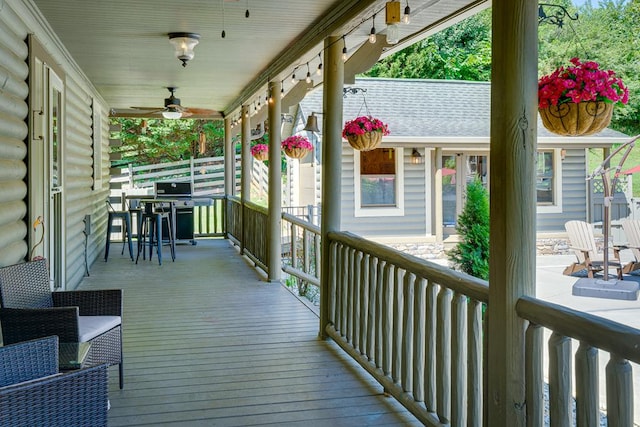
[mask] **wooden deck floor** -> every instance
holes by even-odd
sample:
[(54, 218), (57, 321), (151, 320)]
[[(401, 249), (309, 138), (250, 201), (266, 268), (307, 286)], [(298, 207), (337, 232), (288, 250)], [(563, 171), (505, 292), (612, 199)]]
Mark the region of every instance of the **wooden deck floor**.
[(156, 261), (141, 261), (137, 266), (119, 253), (120, 245), (112, 245), (109, 261), (96, 260), (80, 289), (124, 288), (124, 325), (125, 389), (120, 391), (117, 386), (117, 367), (111, 367), (109, 426), (140, 426), (177, 425), (200, 426), (300, 425), (307, 426), (420, 425), (413, 416), (391, 398), (384, 396), (381, 386), (352, 361), (332, 342), (318, 340), (318, 317), (281, 285), (266, 282), (225, 239), (199, 240), (197, 246), (178, 245), (176, 262), (165, 260), (160, 267)]

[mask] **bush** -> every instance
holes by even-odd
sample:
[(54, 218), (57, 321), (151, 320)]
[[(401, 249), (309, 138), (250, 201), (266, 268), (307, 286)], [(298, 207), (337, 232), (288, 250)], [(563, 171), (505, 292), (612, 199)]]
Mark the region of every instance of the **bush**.
[(462, 240), (447, 254), (455, 269), (462, 271), (475, 277), (487, 280), (489, 275), (489, 203), (487, 191), (480, 180), (477, 178), (467, 185), (467, 199), (463, 211), (459, 217), (456, 229)]

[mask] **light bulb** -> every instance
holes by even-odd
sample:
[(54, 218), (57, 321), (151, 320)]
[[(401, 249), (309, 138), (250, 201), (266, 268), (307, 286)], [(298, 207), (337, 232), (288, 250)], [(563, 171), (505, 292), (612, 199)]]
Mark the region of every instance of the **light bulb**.
[(296, 78), (294, 73), (292, 76), (291, 82), (292, 84), (296, 84)]
[(309, 72), (307, 72), (306, 79), (305, 78), (306, 83), (311, 83), (311, 73)]
[(375, 34), (375, 29), (376, 28), (372, 27), (371, 32), (369, 36), (369, 42), (373, 44), (375, 44), (377, 39), (376, 32)]
[(407, 0), (407, 2), (406, 6), (404, 10), (404, 14), (402, 20), (403, 23), (408, 24), (410, 23), (410, 8)]
[(322, 64), (321, 62), (318, 66), (317, 71), (316, 69), (316, 74), (319, 76), (323, 75), (322, 74)]
[(284, 88), (281, 88), (280, 95), (281, 99), (284, 98), (285, 95)]

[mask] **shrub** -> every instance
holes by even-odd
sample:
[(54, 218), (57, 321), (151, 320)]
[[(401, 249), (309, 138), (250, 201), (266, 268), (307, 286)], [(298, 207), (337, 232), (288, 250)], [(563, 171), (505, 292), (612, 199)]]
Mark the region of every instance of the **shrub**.
[(468, 184), (466, 193), (467, 199), (463, 211), (460, 215), (456, 229), (462, 240), (451, 250), (447, 254), (455, 269), (462, 271), (475, 277), (487, 280), (489, 275), (489, 202), (487, 192), (479, 178), (477, 178)]

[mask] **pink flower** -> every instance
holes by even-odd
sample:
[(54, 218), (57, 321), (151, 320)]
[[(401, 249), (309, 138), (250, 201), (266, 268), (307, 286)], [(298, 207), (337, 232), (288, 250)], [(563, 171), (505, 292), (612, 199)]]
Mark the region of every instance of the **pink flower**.
[(628, 100), (628, 90), (620, 78), (616, 77), (615, 72), (611, 70), (600, 70), (597, 62), (591, 61), (581, 62), (578, 57), (570, 60), (572, 65), (567, 67), (559, 67), (550, 74), (540, 77), (538, 84), (539, 109), (543, 109), (551, 106), (570, 102), (577, 103), (584, 101), (591, 101), (626, 104)]
[(255, 156), (257, 154), (263, 152), (268, 152), (268, 145), (264, 144), (256, 144), (250, 148), (251, 154)]
[(342, 135), (345, 139), (349, 136), (362, 135), (369, 132), (382, 132), (383, 136), (389, 134), (388, 126), (378, 119), (368, 116), (360, 116), (353, 120), (346, 122), (343, 130)]
[(281, 147), (284, 149), (289, 149), (289, 150), (297, 148), (301, 148), (309, 150), (313, 150), (313, 146), (309, 140), (305, 137), (298, 135), (294, 135), (287, 138), (281, 142)]

